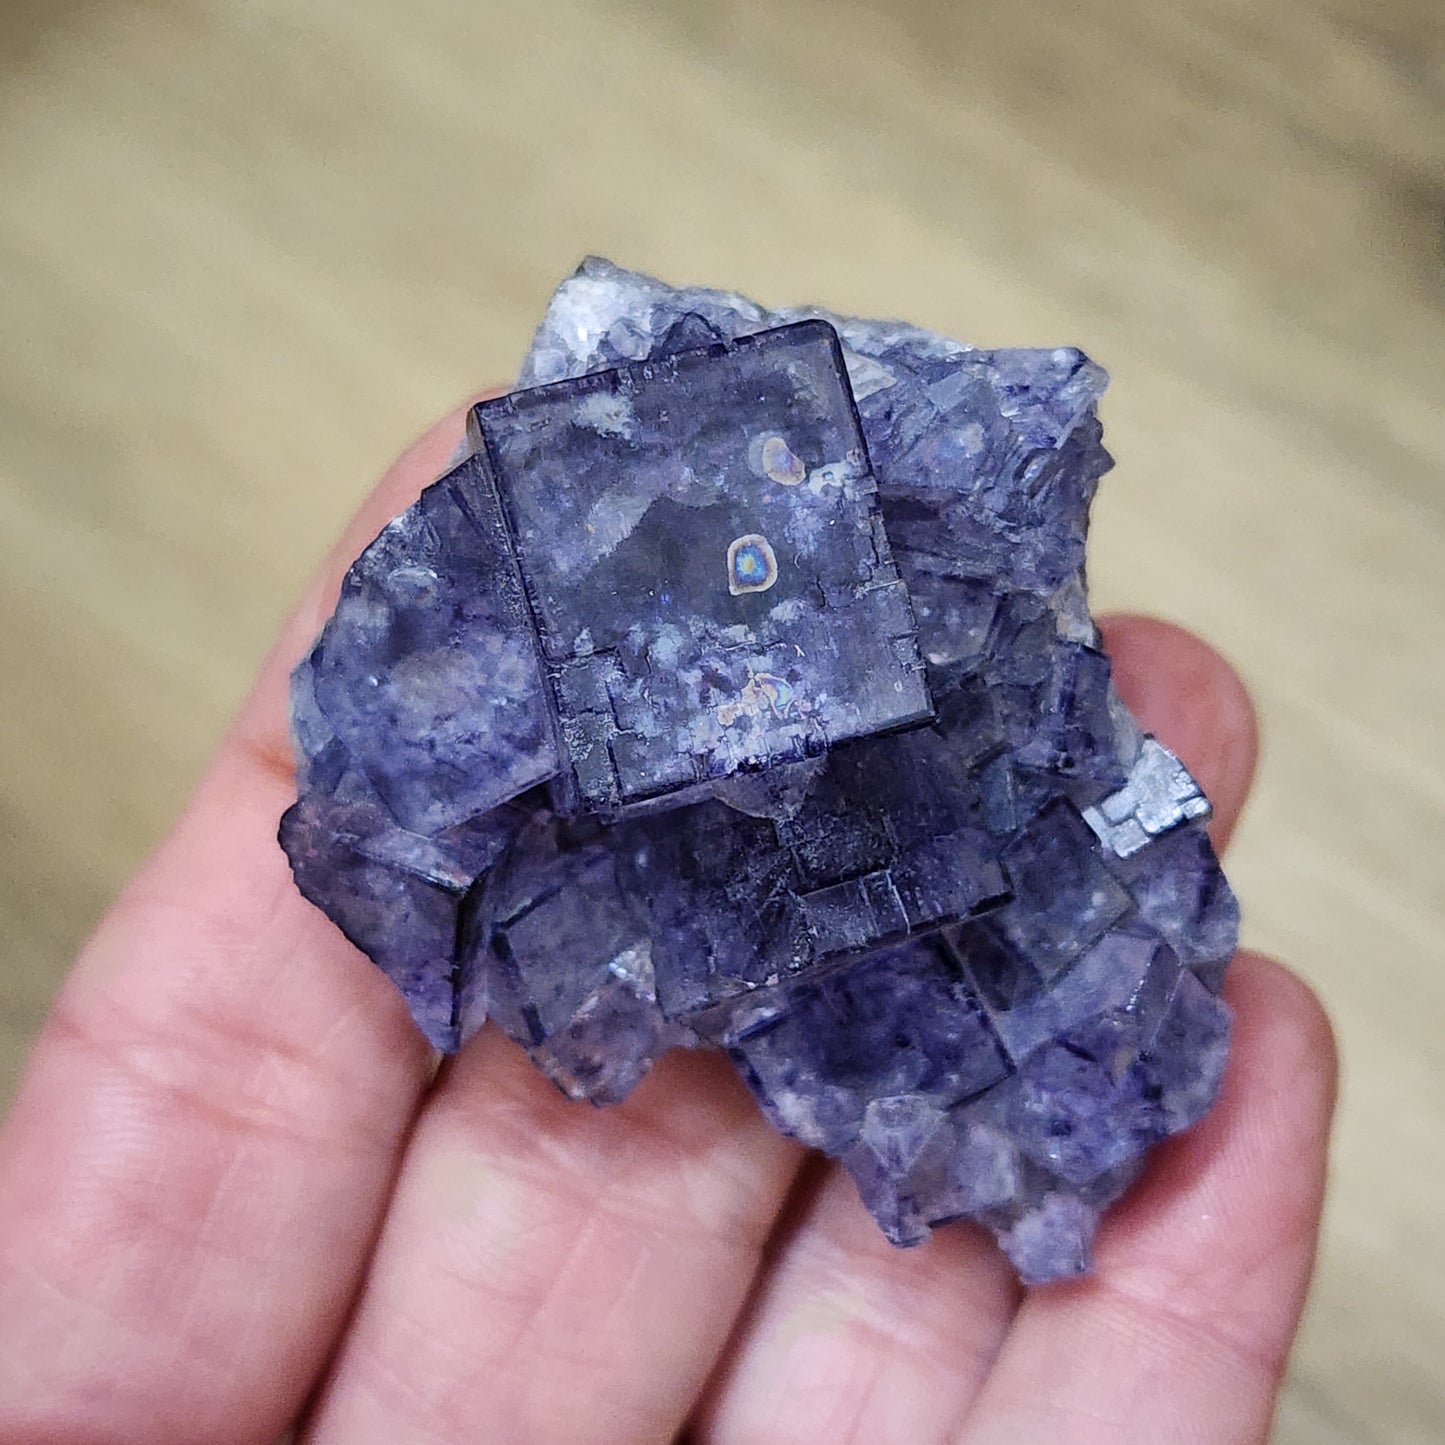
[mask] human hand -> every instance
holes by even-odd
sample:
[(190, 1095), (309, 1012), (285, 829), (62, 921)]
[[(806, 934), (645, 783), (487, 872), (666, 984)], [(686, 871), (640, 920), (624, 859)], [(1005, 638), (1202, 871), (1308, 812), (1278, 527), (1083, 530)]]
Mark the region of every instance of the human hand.
[[(1335, 1084), (1329, 1023), (1308, 989), (1281, 967), (1246, 953), (1233, 963), (1225, 993), (1235, 1012), (1234, 1048), (1218, 1105), (1198, 1127), (1157, 1149), (1142, 1181), (1102, 1225), (1093, 1277), (1024, 1294), (990, 1239), (968, 1225), (945, 1229), (916, 1251), (889, 1247), (841, 1174), (772, 1131), (727, 1063), (710, 1054), (671, 1054), (624, 1104), (601, 1112), (567, 1102), (496, 1030), (486, 1030), (439, 1073), (393, 989), (294, 888), (274, 830), (294, 790), (286, 726), (286, 674), (329, 614), (343, 566), (446, 465), (461, 432), (457, 414), (413, 446), (367, 502), (288, 626), (183, 818), (88, 942), (42, 1034), (0, 1142), (0, 1439), (11, 1444), (270, 1442), (298, 1420), (302, 1439), (349, 1444), (458, 1441), (633, 1445), (685, 1436), (699, 1445), (1064, 1442), (1074, 1445), (1241, 1445), (1263, 1440), (1311, 1271)], [(1104, 627), (1121, 693), (1208, 789), (1221, 844), (1243, 805), (1254, 763), (1254, 719), (1240, 681), (1205, 644), (1163, 623), (1123, 617)]]

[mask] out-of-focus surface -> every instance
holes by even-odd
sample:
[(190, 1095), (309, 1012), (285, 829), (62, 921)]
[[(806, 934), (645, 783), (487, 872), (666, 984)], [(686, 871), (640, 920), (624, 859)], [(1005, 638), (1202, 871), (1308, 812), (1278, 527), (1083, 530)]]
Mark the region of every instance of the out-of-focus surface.
[(1160, 612), (1207, 632), (1240, 664), (1262, 704), (1266, 746), (1259, 790), (1232, 857), (1252, 943), (1290, 957), (1326, 996), (1341, 1032), (1347, 1073), (1320, 1281), (1276, 1433), (1288, 1445), (1415, 1445), (1445, 1432), (1445, 867), (1445, 577), (1445, 12), (1429, 0), (1252, 6), (1240, 0), (943, 3), (939, 0), (673, 3), (329, 0), (11, 0), (0, 16), (0, 1097), (76, 943), (174, 814), (304, 576), (375, 474), (415, 431), (474, 387), (512, 374), (551, 286), (589, 250), (665, 276), (862, 313), (898, 314), (981, 344), (1081, 344), (1114, 373), (1104, 415), (1119, 467), (1104, 484), (1091, 557), (1097, 603)]

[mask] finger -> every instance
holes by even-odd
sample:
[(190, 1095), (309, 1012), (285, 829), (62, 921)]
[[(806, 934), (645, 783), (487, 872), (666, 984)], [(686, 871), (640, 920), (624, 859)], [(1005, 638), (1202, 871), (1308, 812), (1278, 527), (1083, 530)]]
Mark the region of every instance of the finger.
[(1035, 1291), (1023, 1305), (992, 1375), (956, 1438), (967, 1445), (999, 1445), (1024, 1439), (1068, 1440), (1080, 1445), (1126, 1445), (1167, 1440), (1182, 1445), (1249, 1445), (1266, 1440), (1276, 1394), (1312, 1271), (1322, 1200), (1337, 1067), (1328, 1019), (1308, 987), (1276, 963), (1242, 954), (1232, 966), (1225, 993), (1235, 1016), (1233, 1047), (1219, 1101), (1199, 1127), (1165, 1145), (1145, 1184), (1106, 1221), (1099, 1237), (1096, 1274), (1088, 1280)]
[(27, 1440), (259, 1440), (275, 1437), (309, 1390), (349, 1305), (431, 1060), (392, 988), (295, 890), (275, 838), (278, 817), (294, 794), (286, 732), (286, 677), (330, 603), (344, 560), (442, 469), (461, 432), (459, 412), (402, 457), (366, 505), (290, 624), (181, 820), (88, 942), (40, 1037), (0, 1143), (0, 1439)]
[(445, 473), (453, 464), (465, 436), (466, 415), (472, 403), (500, 394), (494, 390), (481, 393), (440, 420), (402, 453), (358, 507), (285, 622), (247, 700), (226, 739), (255, 754), (286, 782), (288, 792), (294, 796), (292, 753), (289, 738), (289, 684), (291, 670), (310, 647), (334, 609), (341, 582), (349, 566), (385, 525), (408, 507), (428, 484)]
[(1114, 682), (1119, 692), (1146, 730), (1160, 737), (1180, 757), (1203, 788), (1215, 808), (1209, 831), (1217, 848), (1223, 849), (1239, 819), (1253, 779), (1258, 753), (1258, 720), (1245, 684), (1231, 666), (1206, 642), (1184, 629), (1156, 618), (1124, 615), (1103, 619), (1100, 630), (1112, 659)]
[(718, 1054), (667, 1056), (624, 1104), (598, 1112), (566, 1100), (511, 1043), (489, 1029), (472, 1041), (431, 1098), (417, 1126), (362, 1298), (306, 1439), (348, 1445), (372, 1442), (501, 1440), (640, 1445), (671, 1440), (698, 1394), (755, 1274), (764, 1243), (802, 1155), (765, 1123), (732, 1068)]
[[(727, 1445), (749, 1442), (928, 1441), (940, 1439), (978, 1391), (1010, 1325), (1019, 1297), (1014, 1273), (989, 1237), (970, 1225), (939, 1231), (924, 1247), (903, 1251), (891, 1247), (864, 1211), (845, 1172), (830, 1167), (824, 1185), (805, 1208), (753, 1303), (699, 1416), (701, 1438)], [(1140, 722), (1204, 775), (1219, 800), (1217, 821), (1227, 832), (1244, 801), (1253, 767), (1255, 727), (1244, 689), (1226, 662), (1191, 634), (1149, 618), (1119, 618), (1103, 624), (1116, 671)]]
[(696, 1441), (780, 1445), (934, 1441), (957, 1411), (959, 1399), (977, 1391), (1018, 1302), (1017, 1278), (991, 1239), (971, 1224), (942, 1229), (918, 1249), (900, 1250), (890, 1245), (862, 1205), (850, 1176), (829, 1164), (795, 1228), (784, 1242), (697, 1414)]

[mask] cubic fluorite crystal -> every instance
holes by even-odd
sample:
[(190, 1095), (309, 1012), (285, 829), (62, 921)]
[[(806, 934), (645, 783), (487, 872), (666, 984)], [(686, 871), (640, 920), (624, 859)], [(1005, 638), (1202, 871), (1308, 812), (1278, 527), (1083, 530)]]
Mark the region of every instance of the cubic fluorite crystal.
[(1086, 605), (1083, 571), (1088, 504), (1108, 460), (1094, 409), (1106, 377), (1075, 349), (980, 351), (905, 325), (763, 309), (727, 292), (676, 289), (592, 259), (554, 297), (513, 394), (473, 409), (469, 454), (375, 540), (347, 574), (335, 613), (293, 680), (299, 798), (280, 828), (299, 885), (397, 984), (431, 1043), (449, 1052), (491, 1017), (572, 1097), (618, 1101), (668, 1047), (723, 1047), (780, 1130), (843, 1161), (889, 1239), (910, 1245), (942, 1221), (971, 1216), (990, 1226), (1027, 1282), (1084, 1272), (1098, 1214), (1136, 1175), (1148, 1145), (1195, 1122), (1213, 1099), (1227, 1049), (1228, 1015), (1216, 995), (1237, 934), (1237, 908), (1201, 826), (1208, 806), (1186, 769), (1120, 705)]

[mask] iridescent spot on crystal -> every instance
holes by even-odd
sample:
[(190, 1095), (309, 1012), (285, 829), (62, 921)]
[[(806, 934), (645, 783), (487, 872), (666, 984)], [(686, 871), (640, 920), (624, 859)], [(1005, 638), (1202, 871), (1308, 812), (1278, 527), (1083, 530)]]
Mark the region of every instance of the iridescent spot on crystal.
[(785, 438), (772, 434), (755, 438), (750, 448), (750, 460), (763, 475), (783, 486), (797, 486), (807, 478), (808, 470), (803, 461), (792, 452)]
[(769, 590), (777, 580), (778, 570), (776, 557), (768, 539), (760, 534), (747, 534), (733, 540), (728, 546), (727, 565), (729, 590), (734, 596)]

